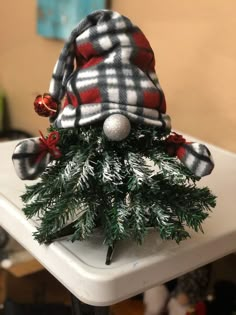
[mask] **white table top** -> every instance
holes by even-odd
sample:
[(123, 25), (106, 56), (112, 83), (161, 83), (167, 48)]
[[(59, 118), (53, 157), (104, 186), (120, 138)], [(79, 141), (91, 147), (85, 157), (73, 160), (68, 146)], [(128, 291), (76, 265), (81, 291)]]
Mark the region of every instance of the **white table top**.
[(218, 197), (217, 206), (203, 226), (205, 233), (201, 234), (191, 233), (192, 238), (183, 242), (179, 245), (172, 241), (162, 241), (157, 234), (153, 232), (149, 234), (143, 246), (136, 245), (132, 242), (123, 241), (117, 244), (112, 264), (108, 266), (104, 264), (107, 249), (102, 243), (102, 238), (98, 235), (89, 241), (71, 243), (66, 241), (58, 241), (48, 246), (39, 244), (32, 238), (32, 233), (35, 229), (33, 222), (26, 220), (21, 210), (22, 204), (19, 196), (23, 193), (25, 183), (16, 176), (11, 159), (13, 149), (17, 142), (14, 141), (0, 144), (0, 224), (61, 282), (67, 288), (82, 301), (94, 305), (103, 306), (112, 304), (144, 291), (156, 285), (167, 281), (207, 263), (236, 251), (236, 154), (230, 153), (215, 147), (209, 146), (216, 164), (213, 174), (200, 181), (200, 185), (208, 185)]

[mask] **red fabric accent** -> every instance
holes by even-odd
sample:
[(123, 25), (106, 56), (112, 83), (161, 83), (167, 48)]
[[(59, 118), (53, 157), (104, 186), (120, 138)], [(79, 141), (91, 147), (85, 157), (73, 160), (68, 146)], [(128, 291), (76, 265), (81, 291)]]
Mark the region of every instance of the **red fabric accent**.
[(76, 45), (76, 54), (79, 58), (80, 54), (84, 60), (88, 60), (92, 57), (97, 55), (98, 54), (94, 48), (91, 42), (86, 42), (79, 45)]
[(92, 43), (88, 42), (87, 42), (80, 45), (77, 45), (76, 48), (77, 59), (78, 67), (80, 67), (82, 69), (87, 68), (91, 66), (93, 66), (99, 63), (105, 59), (103, 57), (98, 54), (100, 53), (96, 51), (93, 46)]
[(104, 58), (100, 56), (96, 57), (91, 58), (88, 62), (84, 63), (84, 65), (80, 68), (82, 69), (90, 67), (95, 65), (98, 64), (104, 60)]
[(162, 99), (162, 103), (160, 104), (159, 111), (162, 113), (166, 113), (166, 102), (164, 94), (163, 93)]
[(86, 91), (80, 92), (80, 96), (82, 104), (97, 103), (101, 103), (102, 99), (101, 98), (100, 92), (98, 88), (93, 88)]
[(145, 50), (139, 49), (135, 55), (132, 59), (132, 62), (140, 68), (143, 72), (154, 71), (155, 61), (153, 54), (150, 52)]
[(167, 153), (171, 156), (177, 156), (180, 160), (183, 156), (184, 157), (186, 151), (184, 147), (182, 145), (186, 143), (185, 137), (184, 139), (183, 136), (173, 132), (172, 134), (167, 137), (165, 141), (166, 143), (166, 149)]
[(176, 152), (176, 156), (181, 160), (183, 159), (186, 153), (186, 149), (182, 146), (179, 146), (179, 147)]
[(58, 147), (56, 146), (58, 143), (60, 139), (60, 135), (58, 131), (54, 131), (49, 134), (47, 138), (44, 137), (41, 131), (39, 131), (41, 138), (39, 138), (40, 144), (40, 151), (38, 156), (36, 160), (36, 163), (38, 163), (44, 158), (47, 153), (49, 153), (56, 159), (60, 158), (62, 154)]
[(196, 307), (197, 315), (206, 315), (207, 313), (207, 311), (206, 306), (204, 302), (200, 302), (198, 303), (197, 303)]
[(150, 45), (147, 39), (144, 34), (140, 31), (139, 31), (132, 33), (132, 38), (133, 36), (134, 41), (138, 47), (142, 47), (143, 48), (148, 49), (152, 50), (151, 49)]
[(133, 39), (135, 43), (137, 46), (136, 53), (132, 59), (132, 62), (138, 66), (141, 70), (145, 72), (150, 71), (154, 71), (155, 63), (155, 58), (149, 43), (147, 39), (142, 32), (139, 31), (132, 34)]
[[(176, 153), (176, 156), (181, 160), (183, 159), (186, 153), (186, 148), (182, 146), (181, 146), (177, 149)], [(191, 144), (191, 142), (185, 142), (186, 145)]]
[(78, 105), (78, 100), (76, 96), (74, 94), (70, 93), (67, 92), (67, 94), (64, 102), (63, 107), (64, 108), (69, 104), (73, 105), (74, 107), (78, 107), (79, 103)]
[(62, 108), (64, 109), (69, 103), (68, 97), (66, 95)]
[(144, 91), (143, 94), (144, 107), (156, 109), (159, 109), (160, 105), (160, 93), (157, 91), (154, 92)]
[(190, 313), (188, 311), (186, 315), (207, 315), (207, 311), (206, 306), (204, 302), (200, 302), (196, 304), (195, 308), (195, 312), (193, 313), (194, 312)]

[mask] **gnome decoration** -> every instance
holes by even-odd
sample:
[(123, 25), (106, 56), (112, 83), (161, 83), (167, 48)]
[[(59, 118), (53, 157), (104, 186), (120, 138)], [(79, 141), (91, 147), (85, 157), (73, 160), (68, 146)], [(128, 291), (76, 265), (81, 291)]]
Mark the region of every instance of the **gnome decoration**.
[[(209, 209), (215, 205), (215, 198), (207, 188), (197, 188), (196, 183), (201, 177), (210, 174), (214, 166), (210, 151), (202, 144), (188, 142), (181, 136), (171, 132), (171, 119), (166, 113), (165, 97), (155, 72), (155, 58), (149, 43), (142, 31), (127, 18), (111, 10), (101, 10), (90, 14), (75, 27), (65, 44), (55, 65), (48, 93), (37, 96), (33, 107), (39, 115), (49, 117), (51, 125), (47, 136), (23, 141), (16, 146), (13, 156), (13, 162), (18, 175), (22, 180), (41, 178), (35, 185), (28, 186), (22, 198), (25, 203), (24, 211), (28, 218), (40, 214), (41, 224), (34, 236), (41, 242), (49, 242), (63, 235), (71, 234), (71, 240), (82, 240), (93, 234), (94, 229), (100, 225), (104, 233), (104, 243), (112, 247), (118, 240), (132, 238), (141, 243), (149, 227), (156, 228), (163, 239), (174, 239), (178, 242), (190, 235), (184, 228), (185, 224), (197, 231), (208, 214)], [(148, 158), (158, 167), (154, 170), (147, 162)]]

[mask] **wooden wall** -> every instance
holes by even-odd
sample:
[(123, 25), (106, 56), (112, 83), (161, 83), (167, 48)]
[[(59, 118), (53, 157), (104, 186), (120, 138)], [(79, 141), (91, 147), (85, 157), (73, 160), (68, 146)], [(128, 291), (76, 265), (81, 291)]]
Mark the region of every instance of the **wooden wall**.
[[(162, 86), (165, 92), (168, 106), (168, 112), (171, 116), (173, 127), (212, 143), (236, 152), (236, 94), (235, 90), (236, 74), (236, 43), (235, 39), (236, 21), (236, 0), (182, 0), (178, 1), (170, 0), (112, 0), (112, 8), (130, 17), (130, 19), (140, 26), (148, 38), (155, 52), (156, 58), (156, 68)], [(35, 33), (36, 15), (36, 1), (29, 0), (2, 1), (0, 5), (1, 18), (0, 23), (1, 40), (0, 49), (0, 84), (7, 93), (12, 126), (16, 128), (22, 128), (37, 135), (38, 129), (45, 130), (48, 125), (47, 119), (40, 118), (33, 112), (32, 103), (36, 94), (47, 91), (52, 69), (64, 42), (41, 38)]]

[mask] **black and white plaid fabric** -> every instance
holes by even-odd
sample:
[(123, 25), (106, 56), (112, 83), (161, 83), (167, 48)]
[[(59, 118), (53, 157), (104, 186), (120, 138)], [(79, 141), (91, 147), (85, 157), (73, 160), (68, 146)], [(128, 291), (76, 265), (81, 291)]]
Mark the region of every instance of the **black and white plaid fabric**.
[[(139, 28), (133, 25), (129, 19), (116, 12), (106, 10), (102, 10), (93, 13), (81, 22), (72, 32), (70, 37), (66, 43), (55, 66), (49, 89), (50, 94), (60, 102), (65, 95), (64, 103), (54, 123), (58, 128), (69, 128), (101, 121), (112, 114), (120, 113), (126, 116), (132, 121), (157, 126), (166, 129), (171, 129), (170, 117), (165, 114), (166, 108), (164, 94), (159, 84), (155, 71), (155, 58), (149, 43)], [(73, 65), (76, 59), (76, 66)]]
[(183, 144), (177, 152), (177, 155), (181, 162), (194, 174), (198, 177), (202, 177), (210, 174), (212, 171), (214, 167), (214, 162), (211, 154), (209, 150), (205, 145), (199, 143), (193, 142), (195, 143), (187, 143)]

